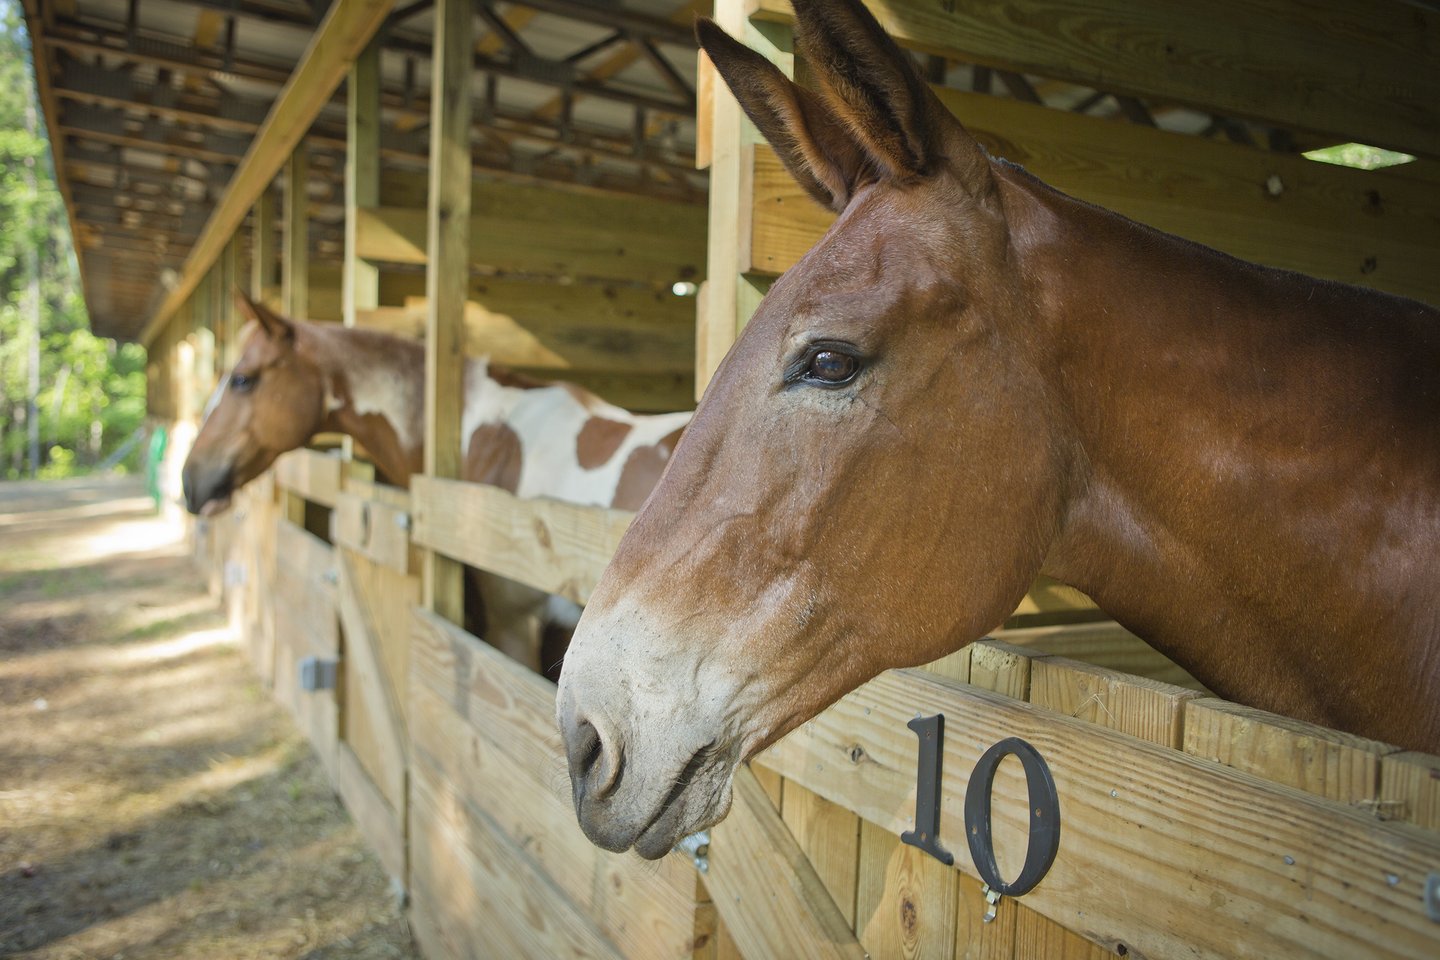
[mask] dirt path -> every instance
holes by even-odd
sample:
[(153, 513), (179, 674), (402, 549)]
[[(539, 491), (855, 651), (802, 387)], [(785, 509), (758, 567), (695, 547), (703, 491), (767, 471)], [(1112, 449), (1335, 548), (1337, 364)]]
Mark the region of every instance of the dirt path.
[(138, 482), (106, 480), (39, 484), (0, 484), (0, 958), (204, 958), (418, 958), (383, 872), (338, 803), (312, 753), (280, 710), (258, 688), (171, 528), (153, 516)]

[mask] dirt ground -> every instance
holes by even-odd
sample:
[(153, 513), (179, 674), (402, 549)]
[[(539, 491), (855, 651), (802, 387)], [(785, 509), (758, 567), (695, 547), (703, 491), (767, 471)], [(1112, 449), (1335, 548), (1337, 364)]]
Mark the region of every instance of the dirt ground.
[(237, 958), (418, 958), (402, 913), (383, 871), (351, 824), (306, 743), (252, 678), (213, 600), (207, 597), (175, 529), (155, 517), (138, 481), (88, 480), (35, 484), (0, 484), (0, 956), (76, 960), (80, 958)]

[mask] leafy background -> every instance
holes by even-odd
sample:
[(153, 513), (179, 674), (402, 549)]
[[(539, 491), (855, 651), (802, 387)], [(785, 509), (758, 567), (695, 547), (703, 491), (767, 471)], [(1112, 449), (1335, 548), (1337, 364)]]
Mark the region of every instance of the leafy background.
[[(28, 38), (17, 0), (0, 0), (0, 89), (10, 94), (0, 98), (0, 479), (67, 476), (92, 471), (145, 423), (145, 352), (139, 344), (118, 344), (90, 333), (73, 245), (34, 86)], [(36, 332), (30, 289), (32, 271), (38, 270), (40, 282), (38, 389), (32, 392), (31, 370)], [(28, 428), (33, 415), (39, 422), (39, 459), (32, 464), (28, 449)], [(143, 444), (138, 444), (120, 468), (136, 466)]]

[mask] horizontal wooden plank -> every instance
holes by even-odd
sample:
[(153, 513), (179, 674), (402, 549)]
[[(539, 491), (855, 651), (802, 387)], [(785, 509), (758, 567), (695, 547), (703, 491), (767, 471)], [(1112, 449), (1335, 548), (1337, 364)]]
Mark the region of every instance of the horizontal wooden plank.
[[(561, 371), (573, 368), (633, 373), (683, 373), (694, 343), (693, 304), (684, 298), (633, 288), (610, 289), (583, 285), (559, 286), (512, 280), (494, 280), (473, 289), (465, 310), (466, 352), (472, 355), (487, 355), (503, 365)], [(404, 306), (357, 312), (357, 325), (419, 340), (424, 334), (425, 299), (408, 295)], [(386, 286), (402, 293), (410, 281), (397, 282)]]
[(331, 520), (331, 541), (361, 554), (369, 560), (398, 573), (405, 574), (419, 569), (410, 544), (408, 502), (404, 508), (378, 501), (369, 495), (342, 492), (337, 495)]
[[(472, 197), (470, 264), (487, 272), (506, 272), (557, 277), (618, 279), (667, 286), (679, 280), (698, 281), (704, 272), (706, 219), (704, 207), (641, 197), (588, 196), (537, 187), (492, 182), (476, 184)], [(383, 206), (359, 209), (357, 217), (357, 252), (363, 260), (420, 265), (426, 262), (425, 207)]]
[(1230, 702), (1209, 698), (1189, 703), (1185, 713), (1184, 751), (1240, 769), (1272, 781), (1352, 805), (1373, 805), (1378, 796), (1382, 757), (1399, 751), (1395, 747)]
[(286, 453), (276, 460), (274, 471), (277, 486), (310, 501), (334, 508), (340, 491), (341, 483), (342, 461), (338, 456), (307, 449), (300, 449)]
[(1382, 760), (1379, 811), (1381, 816), (1419, 825), (1432, 830), (1440, 831), (1440, 757), (1413, 752), (1403, 752), (1387, 756)]
[[(993, 154), (1014, 161), (1056, 188), (1149, 225), (1259, 263), (1368, 286), (1431, 302), (1440, 302), (1440, 279), (1432, 268), (1440, 254), (1440, 194), (1433, 184), (1396, 172), (1355, 170), (1271, 152), (987, 96), (944, 90), (941, 98)], [(754, 208), (748, 260), (741, 269), (774, 275), (784, 271), (811, 247), (834, 217), (807, 198), (768, 147), (754, 150)]]
[[(1295, 956), (1432, 958), (1440, 947), (1440, 926), (1425, 918), (1420, 895), (1425, 876), (1440, 860), (1440, 834), (1374, 819), (1373, 815), (1000, 695), (911, 670), (880, 675), (755, 760), (896, 834), (911, 827), (915, 784), (915, 737), (904, 725), (915, 714), (943, 713), (946, 719), (940, 840), (957, 853), (957, 866), (974, 874), (964, 843), (963, 798), (979, 754), (1007, 735), (1032, 743), (1049, 764), (1060, 798), (1062, 837), (1059, 855), (1045, 879), (1022, 903), (1118, 953), (1120, 945), (1136, 955), (1229, 958)], [(993, 808), (996, 828), (1024, 835), (1029, 822), (1024, 787), (997, 777)]]
[(861, 960), (867, 956), (808, 859), (801, 850), (752, 771), (743, 765), (735, 770), (732, 807), (726, 820), (712, 830), (705, 883), (718, 913), (745, 957), (829, 958), (849, 957)]
[[(1433, 94), (1440, 86), (1440, 15), (1417, 4), (1394, 2), (1351, 3), (1347, 0), (1215, 0), (1202, 4), (1116, 0), (1028, 0), (1023, 4), (934, 3), (929, 0), (873, 0), (868, 4), (892, 36), (908, 47), (984, 65), (1073, 82), (1106, 91), (1194, 105), (1209, 112), (1242, 117), (1431, 156), (1440, 156), (1440, 103)], [(793, 16), (788, 0), (746, 0), (747, 10), (762, 18), (788, 20)]]
[(1090, 622), (998, 630), (991, 635), (997, 639), (1040, 652), (1062, 656), (1127, 674), (1198, 690), (1205, 689), (1189, 672), (1113, 621)]
[(524, 500), (495, 487), (417, 475), (412, 484), (412, 533), (415, 543), (441, 554), (584, 604), (633, 516), (629, 512), (573, 505), (552, 500)]
[(484, 812), (600, 929), (627, 957), (682, 958), (694, 950), (695, 879), (693, 867), (678, 854), (654, 865), (598, 849), (580, 831), (569, 800), (562, 747), (554, 732), (555, 684), (522, 668), (482, 642), (429, 613), (418, 610), (414, 623), (414, 655), (410, 698), (415, 748), (471, 803)]

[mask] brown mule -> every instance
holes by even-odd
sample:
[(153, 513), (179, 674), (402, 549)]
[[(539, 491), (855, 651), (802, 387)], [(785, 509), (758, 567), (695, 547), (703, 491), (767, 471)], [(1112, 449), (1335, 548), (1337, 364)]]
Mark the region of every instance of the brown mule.
[(771, 291), (716, 374), (667, 472), (630, 529), (583, 614), (562, 676), (558, 707), (580, 825), (599, 846), (657, 857), (728, 811), (732, 769), (883, 669), (924, 663), (975, 640), (1010, 613), (1039, 572), (1078, 587), (1224, 697), (1414, 748), (1440, 752), (1440, 313), (1417, 302), (1242, 262), (1057, 193), (1013, 165), (992, 159), (932, 95), (920, 73), (857, 0), (795, 0), (797, 41), (820, 87), (808, 92), (705, 20), (699, 38), (737, 98), (811, 196), (841, 213), (831, 230)]

